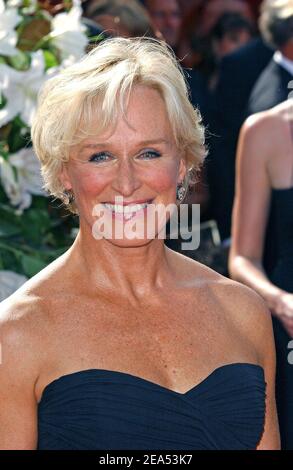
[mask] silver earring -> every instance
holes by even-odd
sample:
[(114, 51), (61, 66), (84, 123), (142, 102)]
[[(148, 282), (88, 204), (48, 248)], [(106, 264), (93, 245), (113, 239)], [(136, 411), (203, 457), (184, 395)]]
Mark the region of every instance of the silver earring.
[(63, 192), (64, 198), (64, 202), (67, 204), (71, 204), (73, 203), (75, 198), (73, 192), (70, 190), (66, 190)]
[(177, 199), (180, 203), (184, 198), (186, 193), (186, 189), (182, 183), (181, 183), (177, 185), (176, 196)]

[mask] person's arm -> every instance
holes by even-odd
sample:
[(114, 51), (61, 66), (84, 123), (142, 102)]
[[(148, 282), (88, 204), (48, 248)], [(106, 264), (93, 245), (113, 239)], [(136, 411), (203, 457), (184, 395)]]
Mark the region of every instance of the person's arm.
[(19, 317), (17, 311), (7, 313), (1, 309), (0, 312), (0, 340), (1, 350), (0, 373), (0, 450), (35, 450), (37, 447), (37, 404), (34, 391), (35, 379), (36, 372), (34, 362), (29, 359), (31, 355), (32, 351), (27, 328)]
[(286, 322), (287, 329), (291, 330), (293, 323), (292, 317), (293, 313), (293, 297), (289, 294), (276, 286), (268, 279), (262, 264), (264, 243), (270, 204), (271, 184), (267, 168), (268, 158), (273, 150), (269, 131), (271, 123), (267, 126), (264, 113), (248, 118), (241, 130), (237, 153), (236, 180), (236, 190), (233, 209), (232, 222), (232, 243), (229, 258), (229, 271), (230, 277), (251, 287), (263, 297), (273, 314), (282, 317)]
[(264, 300), (252, 289), (242, 284), (233, 281), (229, 281), (229, 289), (222, 290), (220, 299), (231, 322), (235, 331), (239, 333), (238, 340), (238, 344), (244, 347), (254, 359), (248, 362), (259, 364), (264, 370), (264, 377), (266, 384), (265, 413), (263, 431), (256, 446), (256, 450), (276, 450), (280, 449), (280, 442), (279, 429), (275, 399), (275, 371), (276, 365), (275, 352), (275, 348), (272, 325), (272, 318)]

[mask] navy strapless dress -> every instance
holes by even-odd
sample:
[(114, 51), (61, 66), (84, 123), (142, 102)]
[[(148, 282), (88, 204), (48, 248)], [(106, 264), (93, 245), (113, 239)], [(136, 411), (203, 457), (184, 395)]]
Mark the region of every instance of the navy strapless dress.
[(264, 425), (266, 386), (263, 367), (248, 363), (233, 363), (218, 367), (205, 379), (185, 393), (176, 392), (148, 380), (127, 373), (101, 369), (88, 369), (62, 376), (45, 387), (38, 409), (38, 449), (89, 450), (160, 450), (255, 449), (262, 436)]

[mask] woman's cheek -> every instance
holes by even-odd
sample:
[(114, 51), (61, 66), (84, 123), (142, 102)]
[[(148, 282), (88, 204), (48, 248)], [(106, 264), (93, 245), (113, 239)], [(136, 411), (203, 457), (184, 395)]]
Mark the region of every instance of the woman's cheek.
[(79, 175), (79, 178), (77, 178), (77, 186), (76, 195), (80, 194), (80, 195), (84, 196), (86, 195), (90, 196), (91, 195), (96, 196), (103, 192), (104, 188), (107, 186), (109, 178), (106, 177), (106, 175), (98, 175), (90, 173), (89, 174)]
[(148, 176), (149, 185), (155, 189), (156, 188), (158, 192), (163, 192), (172, 188), (176, 185), (178, 168), (174, 165), (167, 165), (163, 168), (157, 169), (150, 174)]

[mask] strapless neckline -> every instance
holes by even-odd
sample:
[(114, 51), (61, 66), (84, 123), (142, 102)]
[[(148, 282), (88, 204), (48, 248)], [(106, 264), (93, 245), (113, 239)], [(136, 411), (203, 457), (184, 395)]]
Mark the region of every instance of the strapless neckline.
[(38, 450), (79, 450), (124, 449), (166, 450), (185, 449), (208, 450), (215, 449), (227, 450), (256, 449), (264, 429), (266, 386), (263, 366), (248, 362), (234, 362), (229, 364), (219, 365), (202, 380), (185, 392), (178, 392), (145, 378), (126, 372), (104, 369), (84, 369), (59, 377), (48, 384), (44, 389), (38, 409)]
[(88, 374), (100, 376), (107, 376), (108, 378), (111, 376), (132, 381), (135, 385), (142, 384), (149, 386), (147, 387), (155, 388), (162, 392), (180, 397), (185, 397), (201, 387), (207, 384), (215, 375), (220, 374), (228, 368), (245, 367), (258, 369), (264, 377), (264, 368), (258, 364), (243, 362), (236, 362), (221, 365), (212, 370), (206, 377), (186, 391), (184, 392), (179, 392), (166, 387), (150, 380), (127, 372), (98, 368), (93, 368), (81, 370), (66, 374), (59, 377), (48, 383), (44, 388), (38, 405), (40, 406), (44, 397), (54, 386), (63, 381), (70, 380), (77, 376), (84, 374)]

